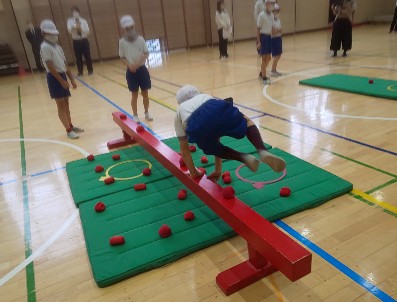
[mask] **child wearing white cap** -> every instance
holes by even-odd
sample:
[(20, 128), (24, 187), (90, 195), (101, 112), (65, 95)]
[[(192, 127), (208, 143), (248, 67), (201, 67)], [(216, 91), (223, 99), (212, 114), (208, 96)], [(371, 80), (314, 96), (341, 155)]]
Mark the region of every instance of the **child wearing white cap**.
[(271, 38), (273, 21), (274, 17), (272, 12), (276, 3), (275, 0), (265, 0), (265, 10), (259, 13), (257, 21), (257, 46), (258, 52), (262, 59), (261, 66), (261, 71), (259, 75), (264, 84), (270, 84), (270, 79), (266, 75), (266, 69), (271, 59)]
[(276, 77), (283, 75), (277, 71), (278, 60), (279, 61), (280, 60), (282, 52), (282, 30), (281, 21), (279, 17), (280, 10), (280, 6), (276, 3), (273, 11), (274, 19), (273, 18), (271, 45), (272, 59), (273, 59), (271, 71), (271, 76)]
[(119, 55), (123, 62), (127, 66), (126, 77), (128, 87), (132, 94), (131, 105), (133, 113), (133, 117), (136, 122), (140, 122), (138, 115), (137, 105), (138, 93), (140, 87), (143, 100), (145, 119), (148, 121), (152, 121), (153, 119), (148, 110), (149, 108), (149, 100), (148, 91), (151, 87), (151, 81), (149, 73), (145, 65), (145, 63), (149, 55), (149, 52), (145, 41), (143, 37), (137, 35), (133, 18), (127, 14), (120, 19), (120, 25), (124, 36), (119, 41)]
[(51, 98), (55, 99), (58, 110), (58, 117), (66, 130), (68, 138), (75, 139), (79, 137), (78, 133), (83, 132), (84, 129), (77, 127), (72, 124), (69, 106), (69, 98), (71, 95), (69, 89), (70, 86), (67, 80), (68, 76), (74, 90), (77, 87), (70, 69), (67, 64), (63, 50), (58, 43), (58, 37), (59, 33), (53, 21), (49, 20), (43, 20), (40, 25), (40, 28), (44, 37), (44, 40), (41, 45), (40, 53), (42, 61), (47, 73), (47, 82)]
[(223, 145), (220, 141), (221, 136), (229, 136), (240, 140), (246, 136), (252, 144), (257, 150), (260, 160), (268, 165), (276, 172), (282, 172), (285, 168), (286, 164), (283, 159), (272, 154), (267, 151), (258, 129), (254, 123), (234, 106), (232, 99), (218, 99), (206, 94), (201, 93), (197, 88), (191, 85), (185, 85), (177, 92), (176, 97), (179, 107), (176, 114), (174, 123), (176, 135), (179, 140), (180, 148), (182, 157), (193, 179), (202, 176), (202, 171), (196, 169), (193, 162), (189, 148), (189, 143), (196, 143), (199, 148), (206, 154), (215, 156), (215, 171), (207, 177), (210, 179), (218, 180), (222, 172), (222, 159), (236, 160), (244, 163), (252, 171), (256, 171), (260, 162), (253, 154), (243, 153)]

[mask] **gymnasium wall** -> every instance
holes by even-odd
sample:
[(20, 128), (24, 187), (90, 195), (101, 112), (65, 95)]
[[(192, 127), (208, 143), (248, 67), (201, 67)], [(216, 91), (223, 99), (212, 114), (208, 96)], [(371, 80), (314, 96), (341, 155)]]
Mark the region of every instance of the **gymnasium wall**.
[[(122, 15), (129, 14), (134, 17), (137, 29), (146, 39), (163, 38), (168, 49), (188, 48), (205, 45), (211, 45), (218, 42), (218, 36), (215, 21), (216, 0), (0, 0), (0, 43), (7, 43), (11, 45), (19, 60), (28, 69), (30, 63), (35, 66), (30, 46), (25, 37), (26, 19), (33, 19), (37, 25), (43, 18), (49, 18), (54, 20), (60, 32), (60, 43), (64, 50), (68, 61), (73, 63), (72, 43), (66, 28), (66, 23), (71, 14), (70, 9), (75, 5), (79, 7), (82, 16), (88, 21), (91, 31), (89, 38), (91, 49), (91, 54), (94, 60), (113, 58), (118, 57), (118, 41), (120, 34), (120, 30), (118, 21)], [(329, 0), (277, 0), (281, 7), (281, 17), (284, 33), (291, 33), (326, 28), (328, 24)], [(256, 28), (253, 12), (256, 0), (225, 0), (225, 4), (233, 23), (235, 40), (253, 39), (256, 35)], [(366, 22), (375, 16), (393, 14), (395, 4), (395, 0), (357, 0), (357, 10), (354, 21), (358, 23)]]

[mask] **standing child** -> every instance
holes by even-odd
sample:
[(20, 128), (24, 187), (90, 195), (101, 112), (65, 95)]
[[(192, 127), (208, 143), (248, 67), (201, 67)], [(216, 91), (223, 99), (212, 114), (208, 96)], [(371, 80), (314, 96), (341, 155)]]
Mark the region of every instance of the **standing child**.
[(42, 61), (47, 73), (47, 81), (50, 95), (52, 99), (55, 99), (58, 110), (58, 117), (66, 130), (68, 138), (75, 139), (79, 137), (77, 133), (85, 131), (84, 129), (77, 127), (72, 124), (69, 106), (69, 98), (71, 95), (69, 89), (69, 84), (67, 80), (67, 75), (74, 89), (78, 88), (76, 84), (69, 68), (66, 64), (66, 61), (63, 50), (58, 44), (58, 37), (59, 33), (53, 21), (49, 20), (43, 20), (41, 23), (40, 28), (44, 36), (44, 40), (41, 46), (40, 53)]
[(230, 21), (230, 18), (225, 8), (224, 1), (225, 0), (218, 0), (217, 3), (217, 9), (215, 19), (217, 25), (219, 41), (219, 47), (220, 59), (226, 59), (229, 57), (227, 49), (228, 43), (228, 39), (231, 34), (231, 29), (232, 29)]
[(260, 79), (263, 80), (263, 84), (270, 84), (270, 79), (266, 75), (266, 69), (271, 59), (271, 39), (273, 20), (274, 19), (272, 11), (273, 11), (275, 4), (275, 0), (265, 0), (265, 10), (260, 13), (258, 17), (257, 24), (257, 48), (262, 61), (261, 64), (261, 71), (259, 75)]
[(120, 19), (120, 24), (124, 37), (119, 40), (119, 55), (123, 62), (127, 66), (126, 77), (128, 87), (132, 94), (131, 105), (133, 113), (133, 118), (136, 122), (140, 122), (138, 115), (137, 106), (138, 93), (140, 87), (143, 100), (145, 119), (148, 121), (152, 121), (153, 119), (148, 110), (149, 108), (149, 100), (148, 91), (151, 87), (151, 81), (149, 73), (145, 65), (145, 63), (149, 55), (149, 52), (145, 41), (143, 37), (137, 35), (133, 18), (127, 14)]
[(271, 76), (276, 77), (283, 75), (277, 71), (277, 65), (279, 60), (280, 60), (282, 52), (282, 29), (281, 22), (279, 16), (280, 11), (280, 7), (276, 2), (275, 7), (273, 12), (274, 18), (272, 29), (271, 49), (273, 61), (272, 66), (271, 72)]

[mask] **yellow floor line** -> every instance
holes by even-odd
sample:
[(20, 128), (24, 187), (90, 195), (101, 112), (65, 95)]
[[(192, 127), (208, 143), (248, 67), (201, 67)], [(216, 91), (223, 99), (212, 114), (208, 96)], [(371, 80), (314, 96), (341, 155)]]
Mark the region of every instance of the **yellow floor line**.
[(351, 192), (352, 194), (357, 195), (372, 203), (377, 205), (395, 214), (397, 214), (397, 207), (394, 206), (386, 202), (382, 201), (379, 200), (359, 190), (355, 189), (354, 188)]

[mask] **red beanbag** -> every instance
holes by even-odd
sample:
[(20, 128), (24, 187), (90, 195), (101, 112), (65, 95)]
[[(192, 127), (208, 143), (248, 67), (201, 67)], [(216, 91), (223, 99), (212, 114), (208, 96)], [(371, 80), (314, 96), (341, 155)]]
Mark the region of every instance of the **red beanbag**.
[(195, 216), (193, 212), (191, 211), (187, 211), (184, 215), (184, 220), (186, 221), (190, 221), (194, 220)]
[(197, 148), (196, 150), (196, 146), (192, 145), (190, 145), (189, 148), (190, 152), (193, 152), (191, 153), (196, 152)]
[(165, 225), (161, 226), (158, 232), (161, 237), (164, 238), (168, 237), (170, 236), (172, 232), (171, 233), (171, 229), (168, 225), (164, 224)]
[(152, 175), (151, 174), (151, 169), (149, 168), (144, 168), (142, 171), (143, 175), (148, 176)]
[(120, 116), (120, 119), (124, 120), (128, 117), (124, 114), (120, 114), (119, 118)]
[(120, 245), (125, 243), (125, 240), (123, 236), (115, 235), (116, 236), (112, 236), (109, 241), (110, 245), (115, 246)]
[(104, 182), (107, 186), (108, 185), (114, 183), (115, 181), (114, 177), (111, 176), (107, 178), (104, 180)]
[(201, 159), (201, 163), (205, 164), (208, 163), (208, 158), (206, 156), (202, 156)]
[(99, 173), (105, 170), (104, 169), (103, 167), (98, 165), (97, 167), (96, 165), (95, 172)]
[(136, 129), (137, 132), (141, 132), (145, 131), (144, 127), (140, 125), (138, 125)]
[(113, 160), (120, 160), (120, 155), (118, 154), (113, 154), (112, 157)]
[(100, 202), (96, 203), (96, 204), (94, 208), (96, 212), (101, 212), (105, 211), (106, 207), (106, 206), (103, 202)]
[(229, 184), (233, 181), (232, 180), (230, 176), (227, 176), (223, 177), (223, 180), (224, 184)]
[(229, 171), (226, 171), (222, 174), (222, 178), (226, 177), (227, 176), (231, 177), (229, 176), (231, 175)]
[(95, 158), (93, 157), (95, 156), (91, 154), (87, 156), (87, 160), (89, 161), (93, 161)]
[(135, 184), (134, 186), (134, 190), (137, 191), (146, 190), (146, 184), (144, 183), (138, 183), (140, 184)]
[(280, 189), (280, 196), (282, 197), (286, 197), (290, 196), (291, 192), (291, 189), (288, 187), (284, 187)]
[(183, 200), (186, 199), (187, 195), (187, 190), (183, 189), (182, 189), (178, 192), (177, 196), (179, 200)]
[(225, 187), (222, 190), (223, 197), (226, 199), (233, 199), (235, 195), (235, 191), (233, 187), (229, 186)]

